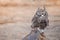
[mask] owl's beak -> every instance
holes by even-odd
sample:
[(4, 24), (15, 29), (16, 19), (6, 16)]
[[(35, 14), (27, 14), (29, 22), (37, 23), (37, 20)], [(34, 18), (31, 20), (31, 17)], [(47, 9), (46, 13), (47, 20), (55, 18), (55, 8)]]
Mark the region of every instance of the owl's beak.
[(42, 16), (44, 16), (43, 14)]

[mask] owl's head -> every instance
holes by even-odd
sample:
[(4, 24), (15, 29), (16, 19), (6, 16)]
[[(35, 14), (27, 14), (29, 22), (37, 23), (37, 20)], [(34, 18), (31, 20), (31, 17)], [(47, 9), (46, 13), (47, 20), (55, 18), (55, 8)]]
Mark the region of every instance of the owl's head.
[(44, 6), (42, 10), (42, 8), (38, 8), (38, 9), (36, 13), (36, 15), (41, 16), (45, 16), (46, 15), (46, 11)]

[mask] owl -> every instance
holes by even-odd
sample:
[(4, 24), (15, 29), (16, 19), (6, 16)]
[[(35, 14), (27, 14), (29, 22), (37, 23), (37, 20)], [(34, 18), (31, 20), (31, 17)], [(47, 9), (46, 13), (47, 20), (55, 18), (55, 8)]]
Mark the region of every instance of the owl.
[(38, 9), (35, 14), (33, 18), (32, 19), (32, 23), (31, 27), (39, 27), (40, 29), (44, 29), (45, 27), (49, 25), (48, 13), (47, 12), (44, 6), (43, 9), (39, 8)]

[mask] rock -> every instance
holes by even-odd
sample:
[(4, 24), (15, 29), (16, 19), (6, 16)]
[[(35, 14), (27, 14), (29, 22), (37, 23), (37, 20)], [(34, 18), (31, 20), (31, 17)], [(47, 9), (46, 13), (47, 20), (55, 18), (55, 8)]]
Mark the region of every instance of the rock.
[(27, 36), (22, 39), (24, 40), (39, 40), (40, 33), (37, 29), (37, 31), (31, 31)]

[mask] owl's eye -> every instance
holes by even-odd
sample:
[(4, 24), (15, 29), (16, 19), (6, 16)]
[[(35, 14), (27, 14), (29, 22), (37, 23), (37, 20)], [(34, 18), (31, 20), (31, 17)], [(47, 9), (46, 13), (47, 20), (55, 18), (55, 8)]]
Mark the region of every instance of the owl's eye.
[(39, 16), (41, 16), (40, 14)]
[(38, 16), (41, 16), (41, 14), (38, 14)]
[(41, 14), (45, 16), (47, 14), (44, 12)]

